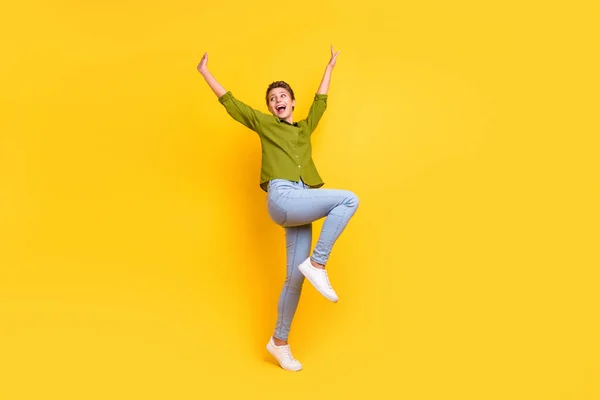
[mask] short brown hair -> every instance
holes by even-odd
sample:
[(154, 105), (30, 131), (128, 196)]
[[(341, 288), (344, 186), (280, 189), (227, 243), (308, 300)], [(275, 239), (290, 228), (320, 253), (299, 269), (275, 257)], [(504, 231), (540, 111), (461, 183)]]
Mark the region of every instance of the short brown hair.
[(267, 89), (266, 94), (266, 101), (267, 107), (269, 104), (269, 93), (272, 89), (277, 88), (282, 88), (288, 91), (290, 94), (292, 101), (295, 100), (294, 92), (293, 91), (289, 84), (284, 81), (275, 81), (270, 84)]

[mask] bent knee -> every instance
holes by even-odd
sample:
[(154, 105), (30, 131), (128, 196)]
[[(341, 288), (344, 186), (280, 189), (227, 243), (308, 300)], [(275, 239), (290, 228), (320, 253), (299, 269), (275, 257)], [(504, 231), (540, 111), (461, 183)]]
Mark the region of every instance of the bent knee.
[(354, 193), (353, 192), (349, 192), (347, 199), (347, 205), (353, 208), (358, 208), (358, 207), (360, 203), (358, 196)]

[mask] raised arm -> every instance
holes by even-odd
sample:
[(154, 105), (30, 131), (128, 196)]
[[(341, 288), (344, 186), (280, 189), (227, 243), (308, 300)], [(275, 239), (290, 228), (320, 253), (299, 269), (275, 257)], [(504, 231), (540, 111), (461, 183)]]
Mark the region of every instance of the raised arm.
[(315, 96), (307, 117), (306, 119), (309, 130), (312, 133), (316, 128), (327, 107), (328, 90), (332, 72), (335, 66), (337, 57), (340, 51), (334, 52), (333, 46), (331, 46), (331, 58), (327, 65), (325, 72), (318, 90)]
[(208, 59), (208, 53), (205, 53), (197, 67), (198, 70), (202, 75), (212, 90), (219, 99), (227, 92), (225, 88), (215, 79), (208, 69), (207, 65)]
[(329, 87), (332, 72), (335, 66), (337, 57), (339, 55), (339, 51), (335, 52), (333, 46), (331, 46), (331, 58), (325, 70), (321, 83), (317, 92), (317, 94), (327, 94)]
[(260, 111), (254, 109), (242, 102), (236, 99), (231, 92), (227, 91), (212, 75), (209, 71), (207, 65), (208, 57), (208, 53), (205, 53), (197, 67), (198, 70), (202, 75), (212, 90), (218, 98), (220, 103), (224, 106), (229, 115), (239, 122), (252, 130), (258, 132), (260, 123), (264, 116)]

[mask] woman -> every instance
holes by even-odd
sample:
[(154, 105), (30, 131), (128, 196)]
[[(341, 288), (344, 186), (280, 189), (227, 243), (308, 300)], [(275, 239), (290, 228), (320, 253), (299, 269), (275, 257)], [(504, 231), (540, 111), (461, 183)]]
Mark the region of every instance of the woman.
[[(278, 315), (274, 332), (266, 348), (278, 361), (282, 368), (293, 371), (302, 370), (302, 364), (293, 357), (287, 340), (292, 320), (296, 310), (305, 277), (325, 298), (337, 303), (338, 297), (330, 283), (325, 267), (334, 244), (356, 211), (359, 203), (357, 196), (350, 191), (342, 190), (319, 189), (324, 184), (314, 164), (310, 139), (327, 106), (328, 90), (331, 76), (338, 54), (331, 46), (331, 56), (307, 117), (294, 123), (293, 112), (295, 105), (294, 92), (288, 84), (282, 81), (273, 82), (266, 90), (266, 103), (270, 114), (263, 113), (248, 106), (235, 98), (231, 92), (224, 89), (210, 73), (207, 66), (208, 54), (204, 54), (197, 68), (228, 113), (236, 120), (257, 133), (261, 141), (262, 155), (260, 186), (267, 194), (268, 212), (273, 221), (285, 229), (287, 254), (287, 274), (278, 304)], [(311, 256), (312, 222), (325, 217), (319, 239)]]

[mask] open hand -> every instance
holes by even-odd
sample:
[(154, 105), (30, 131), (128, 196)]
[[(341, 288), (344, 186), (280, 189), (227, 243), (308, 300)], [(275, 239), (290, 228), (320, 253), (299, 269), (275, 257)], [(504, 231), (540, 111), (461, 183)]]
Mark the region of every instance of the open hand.
[(207, 51), (203, 56), (200, 62), (197, 67), (197, 70), (201, 73), (207, 70), (208, 55)]
[(339, 55), (340, 51), (334, 52), (334, 49), (332, 45), (331, 46), (331, 58), (328, 64), (328, 66), (333, 68), (335, 66), (337, 57)]

